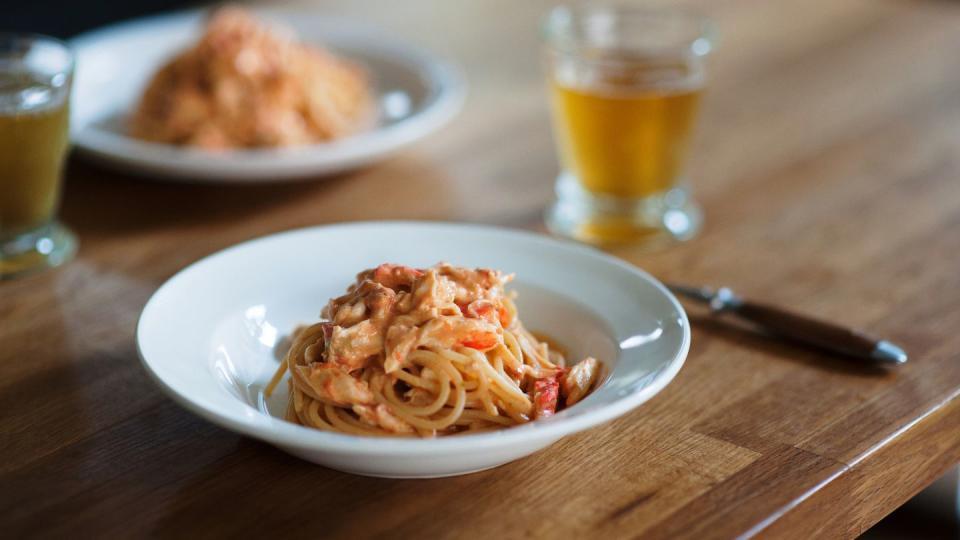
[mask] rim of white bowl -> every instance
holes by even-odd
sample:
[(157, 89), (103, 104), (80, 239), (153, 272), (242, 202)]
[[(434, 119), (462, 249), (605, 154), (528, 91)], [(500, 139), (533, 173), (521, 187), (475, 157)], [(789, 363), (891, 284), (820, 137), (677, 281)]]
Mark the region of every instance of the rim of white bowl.
[[(557, 439), (612, 420), (641, 405), (671, 382), (684, 364), (691, 343), (691, 330), (686, 312), (673, 294), (658, 280), (646, 272), (622, 260), (590, 247), (544, 235), (497, 226), (460, 223), (407, 220), (383, 220), (350, 222), (299, 228), (259, 237), (239, 243), (208, 255), (182, 269), (160, 286), (146, 303), (138, 320), (136, 333), (137, 351), (143, 367), (158, 386), (177, 403), (194, 413), (220, 426), (277, 445), (366, 455), (379, 454), (411, 455), (440, 454), (466, 447), (472, 450), (486, 449), (532, 440)], [(153, 370), (142, 349), (140, 335), (149, 312), (165, 289), (172, 287), (190, 271), (214, 259), (229, 256), (232, 252), (280, 237), (321, 229), (380, 227), (399, 226), (430, 228), (435, 227), (485, 230), (528, 240), (584, 256), (592, 257), (617, 266), (650, 283), (665, 296), (680, 316), (683, 337), (680, 347), (663, 372), (649, 385), (619, 398), (607, 405), (580, 414), (558, 417), (485, 433), (421, 439), (358, 436), (323, 431), (298, 425), (266, 414), (246, 403), (258, 413), (257, 421), (239, 419), (235, 416), (208, 409), (170, 386)]]

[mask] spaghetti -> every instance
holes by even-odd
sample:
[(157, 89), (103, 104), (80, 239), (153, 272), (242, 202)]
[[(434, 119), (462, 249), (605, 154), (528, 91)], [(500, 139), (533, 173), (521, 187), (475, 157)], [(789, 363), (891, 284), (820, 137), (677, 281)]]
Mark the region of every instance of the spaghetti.
[(430, 437), (503, 428), (546, 417), (585, 398), (598, 379), (599, 363), (592, 357), (567, 368), (562, 353), (524, 329), (511, 296), (503, 288), (512, 277), (493, 270), (461, 268), (442, 263), (424, 270), (388, 263), (360, 273), (345, 295), (331, 300), (321, 313), (325, 321), (295, 330), (290, 348), (264, 393), (269, 397), (287, 371), (291, 374), (286, 419), (308, 427), (357, 435), (382, 435)]
[(228, 5), (214, 12), (198, 42), (169, 61), (153, 75), (132, 115), (130, 128), (133, 135), (148, 141), (197, 147), (215, 151), (242, 148), (295, 146), (325, 142), (353, 134), (372, 125), (376, 115), (372, 84), (361, 67), (324, 49), (298, 41), (290, 29), (262, 21), (243, 8)]

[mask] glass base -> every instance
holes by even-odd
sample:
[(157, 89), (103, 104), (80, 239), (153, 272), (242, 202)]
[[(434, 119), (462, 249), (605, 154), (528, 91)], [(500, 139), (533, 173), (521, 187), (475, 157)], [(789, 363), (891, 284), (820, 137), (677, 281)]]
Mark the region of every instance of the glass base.
[(654, 247), (692, 238), (699, 232), (702, 222), (702, 213), (683, 187), (676, 187), (668, 191), (636, 199), (596, 195), (584, 190), (570, 173), (562, 173), (557, 180), (557, 200), (546, 214), (547, 227), (555, 234), (595, 245), (606, 245), (641, 244), (645, 247)]
[(24, 233), (11, 239), (0, 241), (0, 279), (7, 279), (38, 271), (47, 268), (58, 266), (72, 259), (77, 249), (77, 242), (73, 233), (56, 221), (45, 226), (30, 232)]

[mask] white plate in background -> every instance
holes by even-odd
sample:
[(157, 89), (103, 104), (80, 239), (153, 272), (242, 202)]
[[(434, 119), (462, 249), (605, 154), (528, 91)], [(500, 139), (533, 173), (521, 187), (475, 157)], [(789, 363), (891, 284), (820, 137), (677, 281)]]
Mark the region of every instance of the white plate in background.
[[(364, 222), (295, 230), (246, 242), (207, 257), (176, 274), (155, 293), (144, 308), (137, 327), (138, 350), (146, 370), (167, 394), (191, 411), (223, 427), (268, 442), (309, 461), (356, 474), (403, 478), (449, 476), (490, 468), (533, 453), (566, 436), (610, 421), (647, 401), (669, 383), (682, 366), (690, 344), (690, 328), (685, 313), (674, 297), (654, 278), (628, 264), (590, 248), (534, 234), (482, 226), (409, 222)], [(279, 364), (274, 350), (279, 340), (299, 324), (316, 322), (323, 305), (332, 297), (341, 295), (359, 271), (387, 261), (422, 267), (441, 261), (469, 267), (490, 267), (517, 274), (511, 288), (518, 291), (518, 312), (526, 327), (556, 338), (574, 361), (591, 354), (605, 364), (605, 381), (585, 399), (552, 417), (494, 432), (432, 439), (399, 439), (353, 436), (307, 428), (282, 420), (287, 398), (286, 382), (271, 399), (264, 399), (262, 391)]]
[(467, 86), (455, 66), (425, 51), (385, 36), (383, 32), (352, 20), (326, 17), (318, 13), (257, 9), (256, 16), (292, 27), (303, 42), (318, 44), (363, 65), (372, 76), (381, 113), (380, 123), (369, 131), (332, 142), (293, 148), (244, 150), (220, 153), (138, 140), (128, 135), (127, 119), (152, 75), (176, 54), (196, 42), (202, 32), (207, 12), (193, 11), (153, 17), (116, 24), (78, 36), (70, 41), (77, 57), (71, 112), (72, 142), (80, 152), (114, 168), (147, 175), (185, 181), (262, 182), (315, 178), (355, 168), (381, 159), (442, 127), (461, 110)]

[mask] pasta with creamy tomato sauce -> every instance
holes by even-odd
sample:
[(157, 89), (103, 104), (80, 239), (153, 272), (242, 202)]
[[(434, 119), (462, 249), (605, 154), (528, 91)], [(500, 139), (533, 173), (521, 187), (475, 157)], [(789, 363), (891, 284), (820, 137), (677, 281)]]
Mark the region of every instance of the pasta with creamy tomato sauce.
[(151, 78), (131, 118), (131, 133), (138, 138), (155, 142), (196, 147), (216, 151), (249, 148), (282, 147), (316, 144), (342, 138), (372, 127), (376, 119), (375, 93), (370, 79), (362, 67), (325, 49), (299, 41), (291, 29), (261, 20), (251, 12), (237, 6), (225, 6), (213, 12), (199, 41), (168, 62)]
[(561, 352), (525, 329), (505, 285), (512, 277), (495, 270), (462, 268), (443, 263), (422, 269), (388, 263), (360, 273), (344, 295), (331, 300), (322, 311), (323, 321), (294, 331), (292, 343), (265, 392), (269, 396), (288, 371), (290, 394), (286, 415), (290, 421), (313, 428), (357, 435), (431, 437), (498, 429), (544, 418), (583, 399), (597, 383), (601, 366), (592, 356), (568, 367)]

